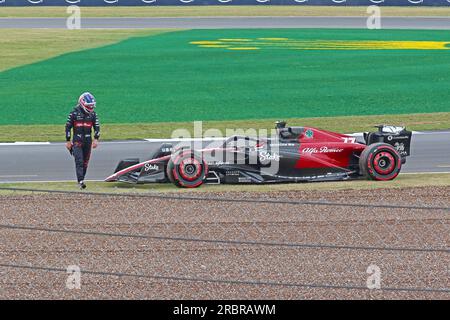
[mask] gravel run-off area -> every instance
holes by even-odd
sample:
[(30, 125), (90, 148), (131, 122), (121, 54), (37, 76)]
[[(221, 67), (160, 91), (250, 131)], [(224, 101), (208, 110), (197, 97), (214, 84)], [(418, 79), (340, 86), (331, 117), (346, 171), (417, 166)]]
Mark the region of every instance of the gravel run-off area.
[[(208, 193), (196, 194), (202, 200), (123, 196), (14, 193), (0, 198), (0, 299), (283, 299), (450, 299), (450, 186), (401, 189), (243, 193)], [(81, 288), (69, 290), (66, 285), (68, 266), (78, 266), (81, 271)], [(369, 290), (367, 286), (368, 268), (371, 264), (377, 266), (381, 273), (381, 289)], [(402, 207), (350, 206), (293, 203), (304, 200), (321, 202), (396, 205)], [(236, 199), (281, 199), (282, 203), (244, 202)], [(208, 200), (209, 196), (231, 199), (225, 202)]]

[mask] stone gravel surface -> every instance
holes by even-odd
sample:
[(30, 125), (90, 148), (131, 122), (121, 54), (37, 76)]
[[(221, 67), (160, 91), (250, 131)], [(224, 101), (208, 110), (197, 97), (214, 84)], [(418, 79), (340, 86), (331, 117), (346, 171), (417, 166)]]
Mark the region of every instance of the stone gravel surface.
[[(249, 193), (195, 193), (204, 200), (141, 198), (115, 196), (44, 194), (25, 195), (18, 193), (0, 198), (0, 299), (11, 299), (263, 299), (450, 299), (450, 186), (401, 189)], [(240, 201), (220, 202), (208, 199), (212, 197), (231, 199), (277, 199), (283, 201), (323, 201), (340, 203), (383, 204), (422, 207), (418, 208), (391, 208), (282, 203), (251, 203)], [(81, 290), (70, 290), (65, 286), (68, 275), (65, 271), (70, 264), (81, 268)], [(372, 264), (381, 269), (381, 290), (367, 290), (367, 269)]]

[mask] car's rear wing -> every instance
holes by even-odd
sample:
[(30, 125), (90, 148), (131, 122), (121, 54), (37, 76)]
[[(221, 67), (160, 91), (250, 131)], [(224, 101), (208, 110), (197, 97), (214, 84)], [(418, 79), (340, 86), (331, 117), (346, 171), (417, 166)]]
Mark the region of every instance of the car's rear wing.
[(378, 128), (378, 132), (372, 132), (364, 133), (364, 139), (367, 145), (382, 142), (387, 143), (393, 146), (399, 153), (403, 158), (410, 156), (411, 152), (411, 146), (412, 132), (407, 130), (403, 127), (388, 125), (379, 125), (375, 127)]

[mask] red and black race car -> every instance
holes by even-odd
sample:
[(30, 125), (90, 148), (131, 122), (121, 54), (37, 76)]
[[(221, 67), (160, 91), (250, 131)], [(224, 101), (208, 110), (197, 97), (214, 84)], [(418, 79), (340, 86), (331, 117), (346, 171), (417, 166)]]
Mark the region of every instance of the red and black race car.
[(392, 180), (396, 178), (410, 153), (410, 149), (412, 133), (401, 127), (383, 125), (377, 126), (378, 131), (365, 133), (359, 138), (352, 136), (309, 127), (287, 127), (285, 122), (277, 122), (276, 126), (277, 138), (258, 139), (244, 136), (233, 136), (224, 140), (214, 147), (202, 147), (197, 149), (190, 147), (174, 148), (172, 144), (162, 144), (158, 151), (149, 160), (141, 162), (137, 159), (122, 160), (117, 167), (114, 174), (107, 178), (107, 182), (115, 181), (133, 183), (158, 183), (171, 182), (180, 187), (197, 187), (205, 183), (217, 184), (228, 183), (232, 184), (251, 183), (276, 183), (322, 181), (333, 181), (365, 178), (375, 180)]

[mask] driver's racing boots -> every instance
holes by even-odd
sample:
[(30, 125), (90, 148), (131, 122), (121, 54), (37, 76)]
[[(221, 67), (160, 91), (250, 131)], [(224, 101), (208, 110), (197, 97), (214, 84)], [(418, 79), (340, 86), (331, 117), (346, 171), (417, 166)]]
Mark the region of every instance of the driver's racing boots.
[(79, 181), (79, 186), (81, 190), (87, 189), (85, 188), (87, 187), (86, 184), (83, 182), (85, 181), (81, 181), (80, 183)]

